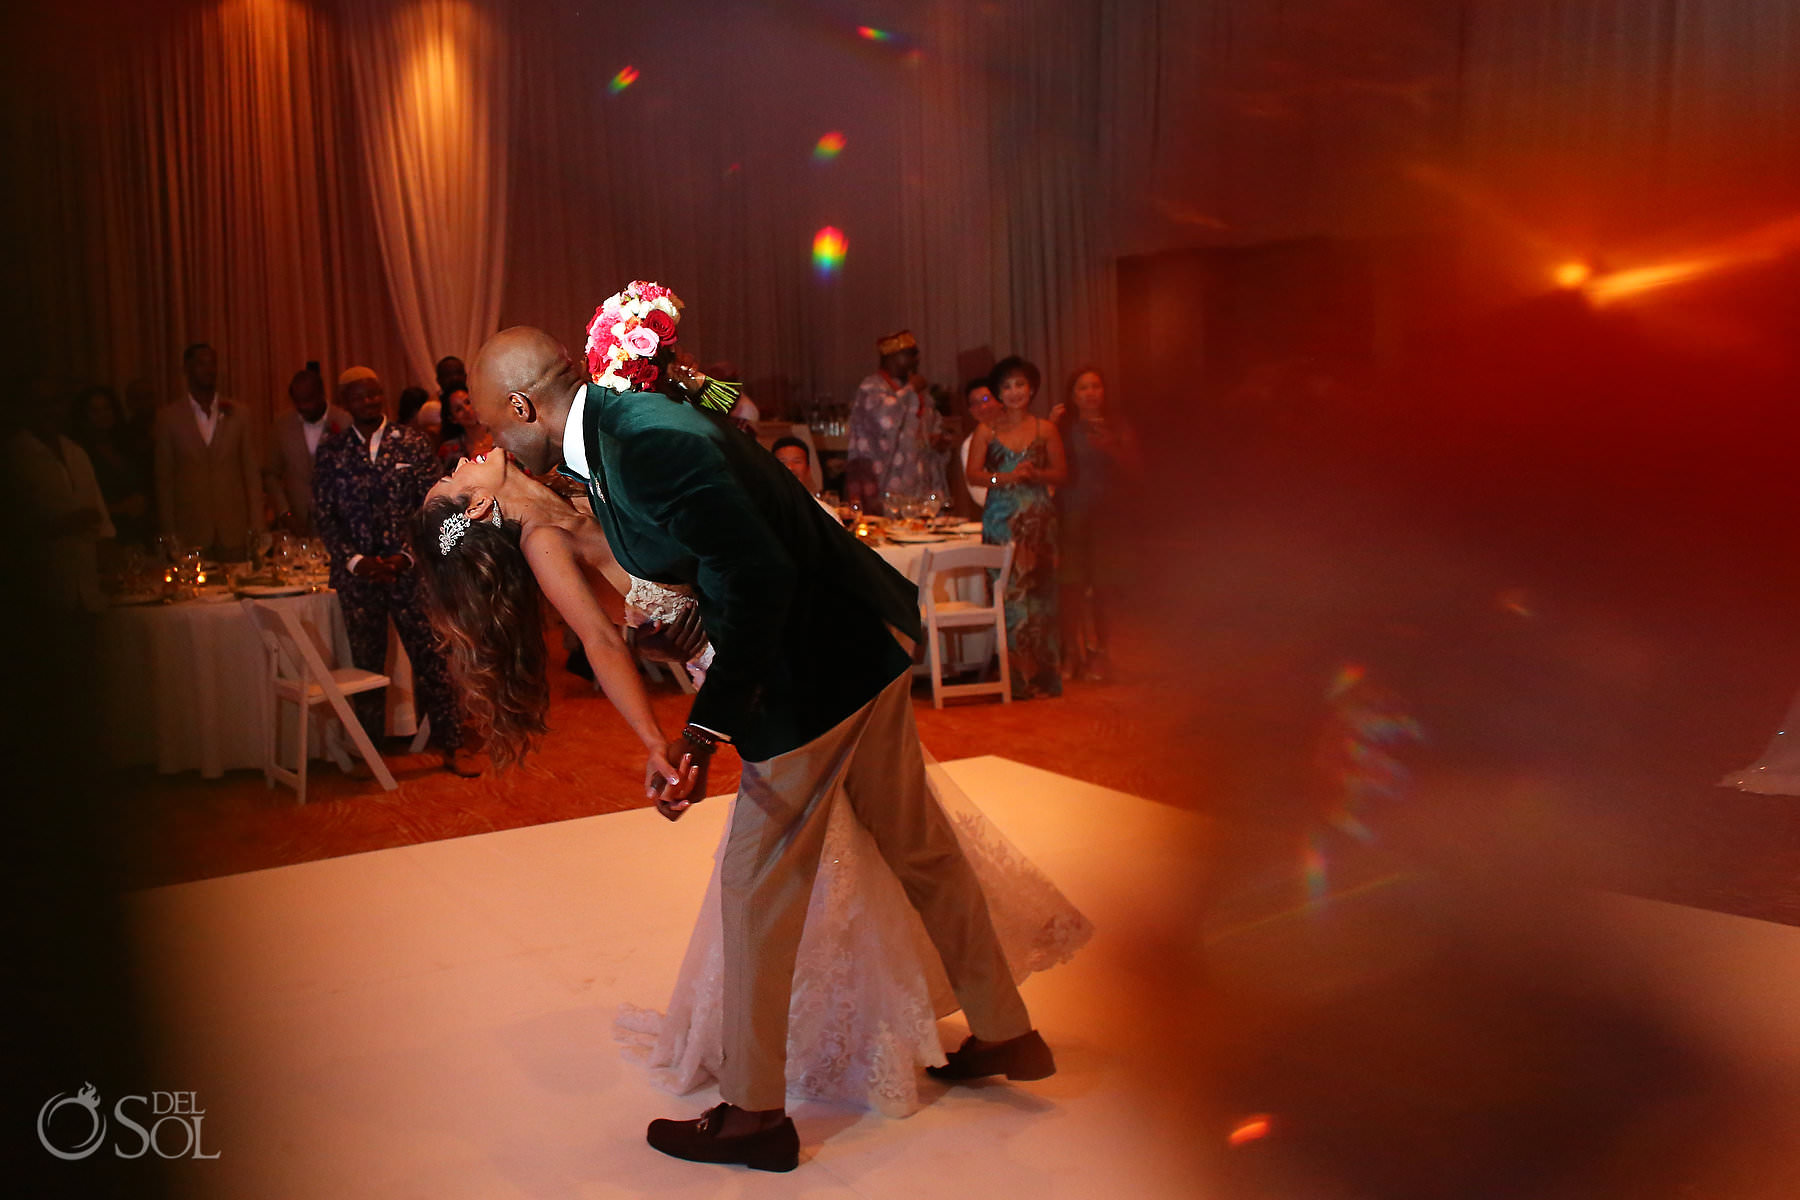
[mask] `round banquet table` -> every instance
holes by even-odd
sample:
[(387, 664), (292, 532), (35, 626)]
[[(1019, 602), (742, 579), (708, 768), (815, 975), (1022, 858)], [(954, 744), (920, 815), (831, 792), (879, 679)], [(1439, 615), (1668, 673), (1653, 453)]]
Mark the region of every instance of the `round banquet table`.
[[(979, 545), (983, 542), (979, 532), (944, 538), (925, 543), (884, 541), (871, 547), (889, 564), (918, 585), (924, 549), (939, 550)], [(962, 631), (948, 630), (944, 632), (946, 665), (952, 670), (978, 670), (986, 666), (995, 653), (995, 639), (991, 632), (984, 630)], [(986, 585), (977, 572), (971, 571), (938, 580), (938, 600), (962, 600), (984, 604), (988, 599)], [(929, 669), (922, 661), (915, 669), (915, 673), (922, 673)]]
[[(103, 747), (114, 766), (151, 764), (162, 774), (196, 770), (209, 779), (234, 769), (261, 769), (274, 708), (262, 639), (235, 598), (174, 604), (114, 607), (101, 616), (98, 631), (102, 691)], [(324, 590), (262, 602), (294, 610), (311, 631), (329, 667), (349, 663), (350, 656), (337, 593)], [(395, 678), (388, 692), (388, 732), (399, 734), (414, 732), (410, 666), (395, 637), (390, 636), (387, 672)], [(291, 707), (282, 724), (282, 761), (292, 763)], [(312, 721), (309, 754), (321, 755), (323, 720)]]

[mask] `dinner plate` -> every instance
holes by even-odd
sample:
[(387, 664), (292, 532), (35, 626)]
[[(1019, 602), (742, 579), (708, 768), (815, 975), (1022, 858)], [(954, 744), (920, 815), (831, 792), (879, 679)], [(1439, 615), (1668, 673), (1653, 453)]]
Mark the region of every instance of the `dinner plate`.
[(955, 535), (945, 535), (925, 533), (888, 531), (885, 535), (890, 542), (906, 544), (916, 544), (939, 543), (955, 539)]
[(241, 586), (235, 589), (237, 596), (253, 598), (272, 598), (302, 595), (312, 590), (307, 585), (255, 585)]

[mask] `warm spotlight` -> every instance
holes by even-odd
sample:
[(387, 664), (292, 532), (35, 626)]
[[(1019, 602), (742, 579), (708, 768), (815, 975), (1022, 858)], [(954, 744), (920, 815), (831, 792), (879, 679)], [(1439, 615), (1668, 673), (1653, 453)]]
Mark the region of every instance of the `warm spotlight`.
[(1569, 289), (1579, 288), (1591, 278), (1593, 269), (1584, 261), (1570, 261), (1557, 266), (1554, 271), (1554, 278), (1558, 287)]

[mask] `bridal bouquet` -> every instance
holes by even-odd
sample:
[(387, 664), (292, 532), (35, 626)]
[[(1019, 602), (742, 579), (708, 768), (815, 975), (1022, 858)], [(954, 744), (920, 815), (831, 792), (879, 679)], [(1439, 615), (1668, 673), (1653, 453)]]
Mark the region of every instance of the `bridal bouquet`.
[(672, 290), (651, 281), (633, 281), (623, 290), (604, 300), (587, 327), (587, 368), (593, 381), (616, 391), (647, 389), (656, 382), (661, 373), (656, 361), (663, 348), (675, 345), (682, 303)]
[[(651, 390), (671, 359), (683, 303), (671, 289), (654, 282), (638, 280), (604, 301), (587, 326), (586, 363), (591, 380), (614, 391)], [(727, 413), (735, 406), (739, 385), (708, 378), (692, 369), (684, 374), (698, 382), (701, 404)], [(688, 390), (688, 380), (676, 376), (676, 381)]]

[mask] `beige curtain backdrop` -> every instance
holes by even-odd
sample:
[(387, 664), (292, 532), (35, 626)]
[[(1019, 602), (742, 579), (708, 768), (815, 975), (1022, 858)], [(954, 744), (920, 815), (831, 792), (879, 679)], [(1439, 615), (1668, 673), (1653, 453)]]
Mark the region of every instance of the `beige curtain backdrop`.
[[(1329, 0), (1299, 5), (1253, 0), (877, 0), (774, 5), (728, 0), (637, 7), (520, 0), (153, 0), (127, 7), (72, 0), (2, 17), (33, 50), (8, 75), (7, 133), (29, 184), (6, 197), (24, 231), (6, 327), (72, 378), (154, 377), (170, 393), (185, 341), (217, 342), (231, 392), (269, 408), (301, 361), (368, 362), (398, 387), (428, 380), (431, 359), (471, 349), (492, 326), (530, 321), (574, 342), (597, 301), (632, 276), (664, 279), (691, 302), (683, 338), (702, 359), (730, 358), (766, 399), (845, 401), (873, 365), (875, 336), (905, 325), (921, 334), (926, 374), (949, 384), (965, 352), (1024, 353), (1041, 363), (1052, 391), (1077, 359), (1111, 360), (1118, 255), (1309, 236), (1465, 238), (1469, 255), (1541, 272), (1539, 254), (1581, 245), (1627, 257), (1664, 239), (1729, 233), (1800, 210), (1800, 177), (1775, 169), (1800, 157), (1800, 7), (1757, 0)], [(810, 260), (812, 234), (829, 223), (849, 236), (846, 262), (823, 278)], [(815, 142), (834, 130), (847, 140), (836, 158), (815, 158)], [(860, 23), (894, 31), (887, 42), (859, 37)], [(636, 80), (618, 91), (607, 83), (628, 66)]]
[(350, 5), (345, 12), (346, 56), (353, 85), (354, 108), (387, 287), (414, 380), (432, 380), (434, 363), (447, 353), (469, 358), (497, 329), (506, 255), (508, 127), (510, 52), (498, 9), (489, 13), (468, 0), (415, 0), (401, 5)]
[(21, 33), (40, 53), (22, 61), (13, 81), (30, 92), (12, 127), (19, 162), (36, 164), (34, 186), (13, 191), (29, 232), (17, 251), (24, 286), (10, 296), (9, 331), (69, 382), (151, 380), (165, 401), (180, 394), (182, 347), (207, 340), (220, 352), (222, 388), (263, 417), (285, 400), (285, 382), (307, 360), (319, 359), (329, 373), (354, 360), (400, 375), (403, 360), (380, 270), (353, 126), (346, 120), (341, 39), (333, 22), (311, 5), (280, 0), (228, 0), (209, 4), (164, 3), (92, 12), (78, 1)]

